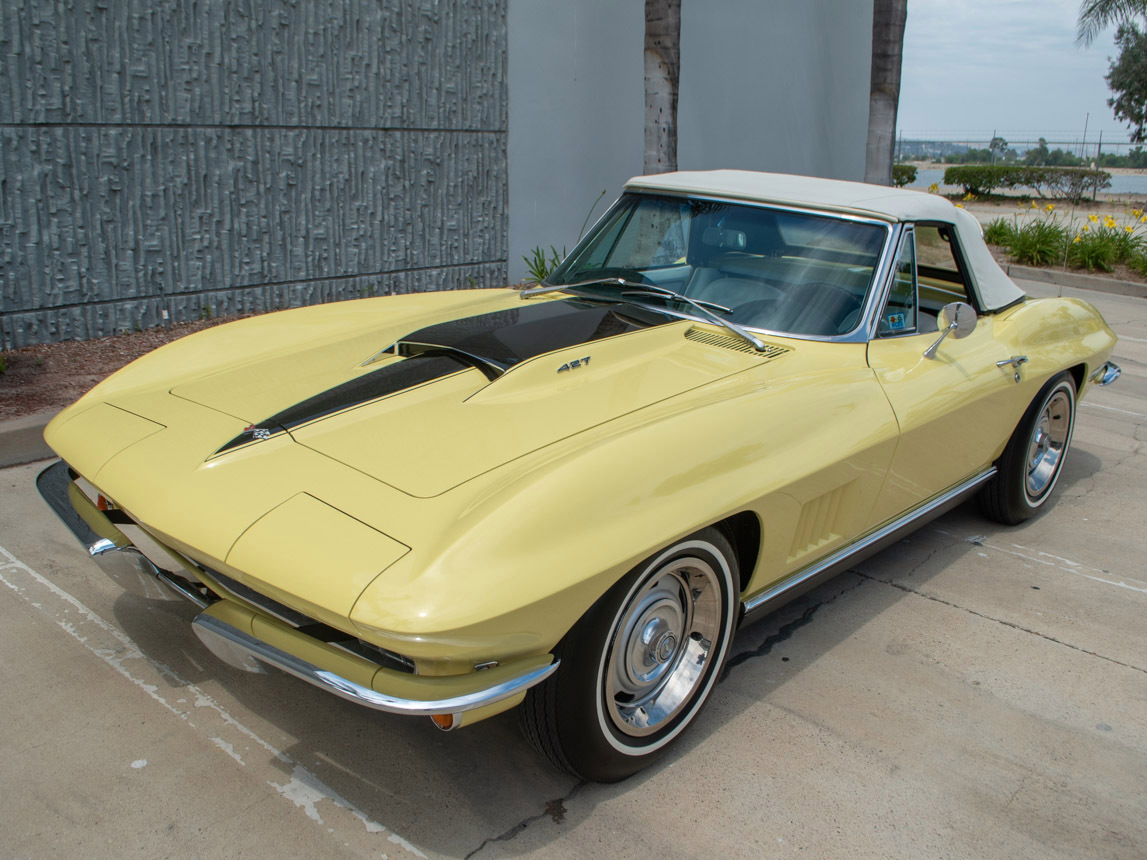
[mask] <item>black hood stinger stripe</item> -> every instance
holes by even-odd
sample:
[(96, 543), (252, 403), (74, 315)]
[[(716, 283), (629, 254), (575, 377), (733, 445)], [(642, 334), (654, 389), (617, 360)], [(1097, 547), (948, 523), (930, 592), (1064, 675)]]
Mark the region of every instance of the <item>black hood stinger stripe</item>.
[(215, 451), (213, 456), (280, 434), (307, 423), (445, 377), (475, 366), (493, 380), (517, 364), (536, 356), (672, 322), (675, 318), (648, 308), (608, 306), (576, 299), (547, 301), (441, 323), (412, 332), (382, 352), (403, 356), (405, 360), (392, 363), (318, 393), (250, 427)]

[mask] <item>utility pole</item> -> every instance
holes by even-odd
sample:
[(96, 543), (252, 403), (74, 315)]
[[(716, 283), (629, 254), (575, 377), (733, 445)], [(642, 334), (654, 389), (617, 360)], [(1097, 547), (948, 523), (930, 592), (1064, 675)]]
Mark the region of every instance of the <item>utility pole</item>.
[(1097, 154), (1095, 162), (1093, 162), (1094, 177), (1093, 192), (1093, 203), (1097, 198), (1098, 184), (1099, 180), (1098, 175), (1098, 166), (1101, 158), (1102, 144), (1102, 128), (1099, 133), (1099, 140), (1097, 148)]
[(1081, 144), (1080, 155), (1080, 159), (1086, 161), (1085, 154), (1086, 140), (1086, 136), (1089, 119), (1089, 111), (1085, 116), (1085, 124), (1083, 134), (1083, 141)]

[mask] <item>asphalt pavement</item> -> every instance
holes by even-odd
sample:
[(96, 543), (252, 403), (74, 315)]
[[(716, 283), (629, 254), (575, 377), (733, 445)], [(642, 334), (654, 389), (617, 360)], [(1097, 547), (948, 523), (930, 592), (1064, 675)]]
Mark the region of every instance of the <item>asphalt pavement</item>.
[[(583, 785), (542, 763), (519, 736), (513, 713), (446, 734), (429, 723), (362, 710), (285, 675), (250, 676), (231, 669), (204, 650), (189, 628), (195, 608), (125, 595), (91, 563), (38, 497), (32, 483), (43, 462), (0, 470), (0, 818), (5, 856), (313, 856), (778, 857), (1147, 857), (1147, 577), (1142, 550), (1147, 529), (1147, 299), (1065, 289), (1095, 303), (1121, 338), (1115, 354), (1124, 377), (1081, 403), (1073, 447), (1052, 507), (1019, 528), (996, 526), (967, 504), (738, 635), (731, 665), (699, 722), (662, 763), (617, 786)], [(1054, 285), (1020, 282), (1034, 296), (1059, 292)]]

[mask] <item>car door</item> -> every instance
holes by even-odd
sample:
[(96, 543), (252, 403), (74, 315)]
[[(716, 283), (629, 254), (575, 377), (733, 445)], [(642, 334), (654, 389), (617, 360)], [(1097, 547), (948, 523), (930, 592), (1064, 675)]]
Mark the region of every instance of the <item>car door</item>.
[(1015, 369), (997, 363), (1011, 358), (1003, 345), (996, 341), (994, 317), (982, 314), (971, 334), (961, 339), (946, 337), (930, 359), (924, 353), (940, 336), (936, 320), (939, 309), (949, 301), (964, 301), (975, 306), (975, 292), (963, 263), (955, 230), (942, 224), (915, 224), (903, 229), (896, 266), (876, 332), (868, 347), (868, 361), (896, 415), (901, 434), (885, 481), (868, 524), (875, 527), (988, 467), (1012, 429), (1015, 411), (1009, 408)]

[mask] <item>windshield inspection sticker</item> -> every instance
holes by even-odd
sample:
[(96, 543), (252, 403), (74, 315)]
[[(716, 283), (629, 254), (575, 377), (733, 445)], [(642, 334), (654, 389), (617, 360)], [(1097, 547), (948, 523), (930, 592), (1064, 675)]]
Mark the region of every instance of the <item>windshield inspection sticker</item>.
[(896, 313), (887, 315), (886, 319), (889, 329), (894, 331), (905, 329), (906, 319), (904, 313)]

